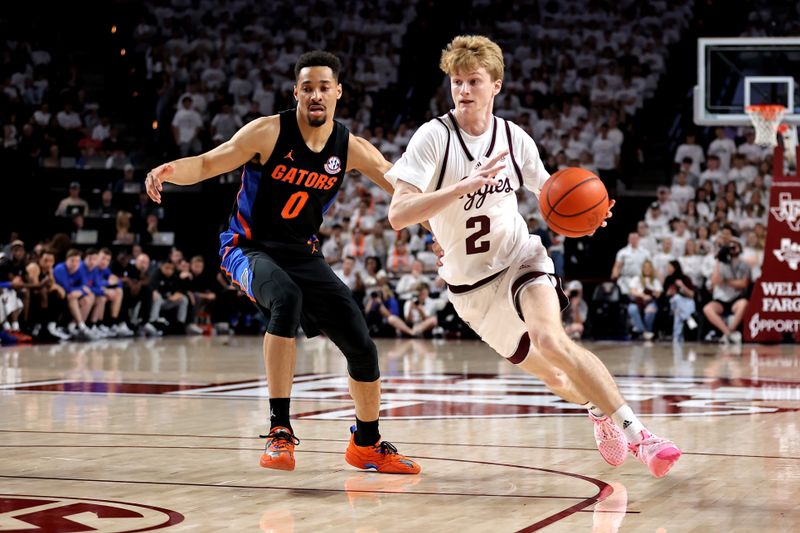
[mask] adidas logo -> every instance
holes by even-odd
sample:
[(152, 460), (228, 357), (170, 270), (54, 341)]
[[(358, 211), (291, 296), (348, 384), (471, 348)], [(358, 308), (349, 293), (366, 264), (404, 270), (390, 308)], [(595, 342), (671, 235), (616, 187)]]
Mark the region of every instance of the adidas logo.
[(627, 429), (631, 424), (632, 422), (628, 420), (625, 420), (623, 424), (623, 429)]

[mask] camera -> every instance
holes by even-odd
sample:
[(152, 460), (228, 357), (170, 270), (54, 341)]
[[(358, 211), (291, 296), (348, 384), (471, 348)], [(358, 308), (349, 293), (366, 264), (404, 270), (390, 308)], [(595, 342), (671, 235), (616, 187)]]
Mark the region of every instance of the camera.
[(580, 294), (578, 290), (573, 289), (573, 290), (568, 291), (568, 296), (570, 299), (579, 296), (579, 294)]
[(370, 297), (376, 299), (380, 298), (380, 292), (378, 291), (374, 291), (370, 293)]
[(415, 305), (418, 305), (419, 303), (419, 299), (418, 297), (414, 297), (412, 301)]
[(727, 264), (731, 262), (731, 256), (732, 258), (731, 250), (731, 246), (724, 245), (719, 248), (716, 258), (722, 263)]

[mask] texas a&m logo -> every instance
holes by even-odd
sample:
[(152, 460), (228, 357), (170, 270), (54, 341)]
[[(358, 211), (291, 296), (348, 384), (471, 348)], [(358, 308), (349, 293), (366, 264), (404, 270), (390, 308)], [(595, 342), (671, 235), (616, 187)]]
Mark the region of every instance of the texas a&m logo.
[(780, 248), (772, 251), (773, 253), (780, 262), (784, 262), (788, 265), (790, 269), (796, 271), (800, 262), (800, 243), (796, 243), (787, 238), (783, 238), (781, 241)]
[(779, 202), (777, 207), (771, 207), (770, 211), (775, 218), (780, 222), (786, 222), (793, 231), (800, 231), (800, 199), (796, 200), (792, 198), (791, 192), (783, 192), (779, 194)]

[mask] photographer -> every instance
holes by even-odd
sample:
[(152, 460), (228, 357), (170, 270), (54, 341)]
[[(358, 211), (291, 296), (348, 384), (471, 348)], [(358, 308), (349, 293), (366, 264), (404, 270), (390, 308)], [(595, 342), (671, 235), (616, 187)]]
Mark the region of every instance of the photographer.
[(413, 336), (414, 332), (402, 319), (399, 315), (400, 309), (399, 303), (388, 285), (384, 284), (370, 292), (365, 303), (365, 311), (367, 323), (371, 336), (388, 336), (392, 334), (392, 330), (398, 335), (405, 334), (409, 336)]
[(415, 336), (421, 335), (428, 331), (432, 330), (438, 326), (438, 321), (437, 314), (444, 306), (448, 302), (430, 298), (430, 287), (424, 282), (419, 284), (417, 288), (418, 295), (405, 302), (404, 313), (406, 323), (412, 326), (412, 335)]
[[(743, 318), (747, 305), (746, 293), (748, 288), (751, 276), (750, 267), (740, 259), (742, 248), (740, 243), (735, 240), (731, 240), (728, 245), (724, 244), (719, 248), (711, 277), (712, 295), (713, 300), (704, 306), (703, 310), (705, 317), (723, 334), (719, 342), (726, 344), (733, 342), (739, 344), (742, 340), (742, 335), (737, 330)], [(725, 321), (723, 316), (727, 314), (734, 314), (729, 326)]]

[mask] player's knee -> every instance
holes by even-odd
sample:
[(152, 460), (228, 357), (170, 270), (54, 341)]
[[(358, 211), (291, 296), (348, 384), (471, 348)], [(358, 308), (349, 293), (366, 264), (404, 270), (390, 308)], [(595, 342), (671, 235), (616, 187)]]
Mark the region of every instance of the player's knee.
[(355, 381), (362, 382), (373, 382), (380, 378), (380, 374), (377, 349), (373, 341), (367, 335), (366, 339), (355, 346), (349, 347), (345, 353), (348, 363), (348, 373)]
[(271, 317), (268, 332), (271, 334), (283, 337), (295, 337), (299, 325), (302, 309), (302, 293), (295, 283), (291, 283), (281, 284), (278, 290), (273, 290), (271, 296), (269, 308)]
[(704, 315), (708, 317), (713, 315), (718, 314), (718, 313), (713, 302), (710, 302), (703, 307), (703, 311)]
[(541, 329), (534, 332), (530, 332), (531, 342), (542, 354), (550, 359), (554, 358), (559, 359), (567, 356), (569, 345), (568, 347), (569, 340), (564, 332), (554, 331), (550, 329)]

